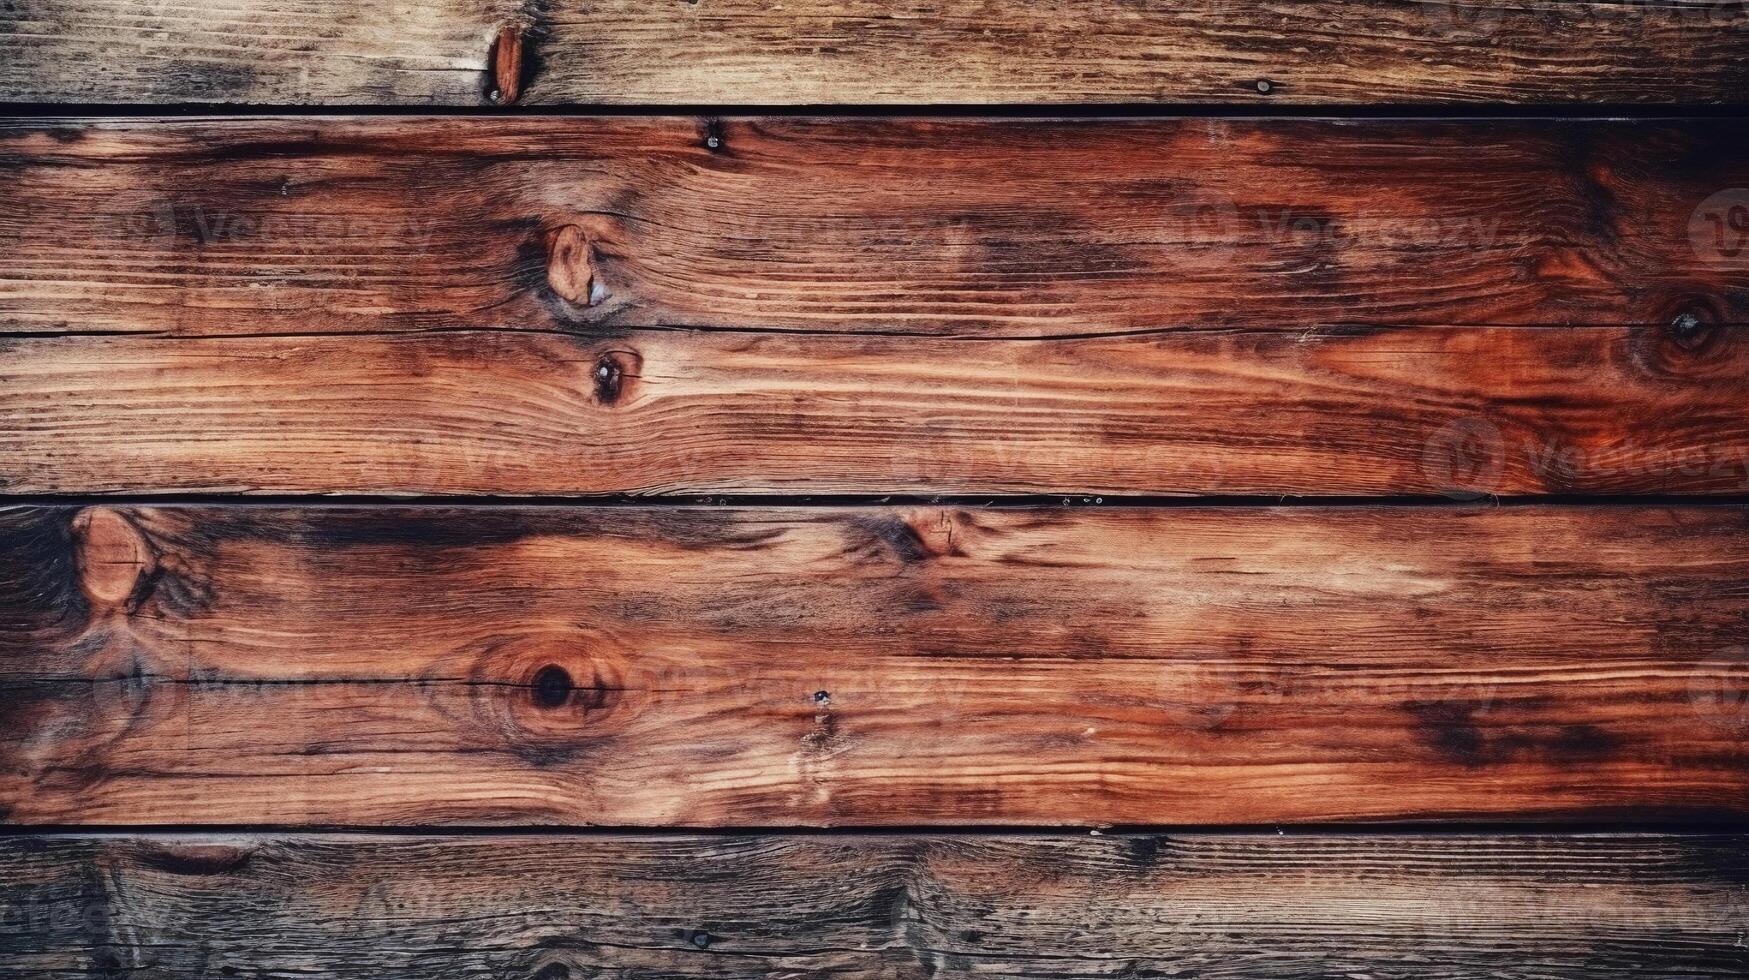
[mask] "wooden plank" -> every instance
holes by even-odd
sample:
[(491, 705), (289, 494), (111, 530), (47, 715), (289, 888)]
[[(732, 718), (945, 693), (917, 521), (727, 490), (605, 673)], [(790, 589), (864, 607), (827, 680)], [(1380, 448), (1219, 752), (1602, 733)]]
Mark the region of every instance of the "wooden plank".
[(23, 837), (0, 842), (0, 978), (322, 977), (445, 980), (462, 977), (713, 977), (953, 978), (998, 975), (1072, 980), (1183, 975), (1234, 980), (1351, 976), (1459, 980), (1477, 977), (1593, 980), (1742, 977), (1749, 966), (1743, 935), (1749, 919), (1749, 859), (1742, 836), (1260, 836), (1191, 834), (1114, 836), (449, 837), (325, 836)]
[(1292, 104), (1575, 103), (1742, 103), (1749, 74), (1740, 55), (1749, 37), (1741, 0), (1497, 3), (1492, 0), (1317, 0), (1264, 4), (1235, 0), (1158, 4), (1061, 1), (918, 0), (900, 7), (871, 0), (805, 0), (777, 5), (751, 0), (704, 0), (692, 4), (605, 0), (582, 5), (498, 0), (293, 0), (237, 0), (221, 5), (115, 3), (108, 0), (21, 0), (0, 9), (0, 84), (20, 101), (161, 103), (202, 102), (449, 105), (531, 104), (1162, 103)]
[[(17, 244), (0, 256), (0, 330), (38, 339), (5, 349), (0, 481), (14, 491), (236, 490), (437, 493), (803, 492), (1338, 493), (1742, 492), (1749, 483), (1744, 323), (1749, 321), (1749, 284), (1732, 236), (1732, 186), (1749, 186), (1749, 130), (1734, 122), (994, 121), (523, 119), (456, 127), (441, 119), (12, 124), (3, 133), (16, 178), (0, 189), (0, 226)], [(87, 337), (111, 333), (210, 337), (200, 345)], [(1489, 326), (1583, 328), (1513, 333)]]
[(567, 824), (693, 826), (1249, 823), (1444, 819), (1704, 819), (1749, 814), (1749, 616), (1749, 515), (1737, 507), (1141, 509), (325, 508), (210, 506), (8, 510), (1, 569), (0, 809), (18, 824)]
[(1448, 494), (1459, 499), (1553, 493), (1742, 493), (1749, 489), (1749, 329), (1731, 327), (1684, 333), (1657, 328), (1413, 329), (1341, 335), (1209, 332), (1036, 341), (642, 331), (604, 337), (502, 331), (406, 335), (185, 338), (82, 337), (0, 340), (0, 485), (13, 493), (312, 492), (544, 495), (646, 493)]
[(518, 328), (594, 331), (639, 327), (1026, 337), (1201, 328), (1289, 331), (1358, 326), (1744, 324), (1749, 317), (1749, 153), (1749, 122), (1719, 119), (1660, 121), (999, 120), (531, 118), (495, 120), (303, 118), (270, 120), (19, 121), (0, 125), (0, 237), (0, 332), (306, 333)]

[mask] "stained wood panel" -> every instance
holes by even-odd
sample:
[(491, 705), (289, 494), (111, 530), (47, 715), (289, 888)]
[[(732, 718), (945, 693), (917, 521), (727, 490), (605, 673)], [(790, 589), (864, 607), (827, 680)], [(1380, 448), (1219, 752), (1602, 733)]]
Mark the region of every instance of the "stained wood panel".
[(1190, 333), (1019, 341), (638, 331), (598, 337), (509, 331), (406, 335), (191, 338), (84, 337), (19, 339), (0, 345), (0, 485), (14, 492), (125, 493), (164, 491), (497, 494), (737, 493), (1414, 494), (1739, 493), (1749, 490), (1749, 329), (1644, 327), (1543, 330), (1432, 328), (1342, 334)]
[(1378, 978), (1736, 978), (1749, 967), (1741, 939), (1749, 906), (1743, 838), (1734, 836), (1394, 836), (840, 837), (585, 837), (497, 838), (209, 835), (192, 837), (30, 837), (0, 841), (0, 977), (87, 977), (105, 971), (143, 978), (204, 976), (378, 978), (530, 977), (551, 980), (580, 976), (758, 978), (782, 975), (858, 978), (1013, 976), (1086, 979), (1186, 973), (1226, 980), (1357, 975)]
[(6, 131), (17, 177), (0, 192), (0, 225), (18, 244), (0, 257), (0, 327), (19, 339), (0, 355), (8, 423), (0, 429), (0, 482), (18, 492), (177, 490), (537, 494), (671, 492), (1465, 494), (1742, 492), (1749, 483), (1743, 327), (1749, 292), (1734, 241), (1732, 185), (1749, 185), (1743, 127), (1733, 122), (990, 121), (534, 119), (481, 122), (319, 120), (16, 124)]
[(751, 0), (703, 0), (692, 4), (601, 0), (582, 5), (506, 0), (233, 2), (222, 5), (139, 4), (91, 0), (23, 0), (0, 9), (0, 81), (11, 99), (45, 102), (204, 102), (453, 105), (509, 104), (1150, 103), (1310, 104), (1443, 103), (1741, 103), (1748, 78), (1740, 53), (1749, 36), (1744, 6), (1735, 0), (1615, 3), (1568, 0), (1506, 5), (1485, 0), (1141, 3), (928, 0), (897, 6), (864, 0), (805, 0), (776, 6)]
[(269, 120), (26, 121), (0, 126), (0, 237), (0, 332), (144, 332), (180, 335), (532, 328), (590, 332), (633, 326), (1028, 338), (1205, 327), (1293, 332), (1342, 327), (1731, 324), (1749, 321), (1749, 130), (1741, 120), (1642, 121), (1004, 120), (529, 118), (506, 120), (304, 118)]
[(1350, 820), (1710, 818), (1748, 813), (1745, 511), (1736, 507), (1206, 509), (306, 508), (211, 506), (9, 510), (5, 521), (0, 806), (12, 823), (796, 825), (1250, 823)]

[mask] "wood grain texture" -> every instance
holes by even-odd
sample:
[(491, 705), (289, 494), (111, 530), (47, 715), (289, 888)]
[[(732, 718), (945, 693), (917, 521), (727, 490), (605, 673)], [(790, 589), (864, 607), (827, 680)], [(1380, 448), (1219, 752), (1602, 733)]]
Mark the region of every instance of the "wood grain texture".
[(1749, 862), (1738, 836), (1273, 837), (1198, 835), (1103, 837), (429, 837), (359, 836), (31, 837), (0, 840), (0, 978), (292, 978), (438, 980), (833, 977), (880, 980), (1001, 976), (1065, 980), (1181, 976), (1236, 980), (1361, 976), (1383, 980), (1737, 978), (1749, 969)]
[(0, 486), (13, 493), (269, 492), (547, 495), (651, 493), (1446, 494), (1460, 499), (1553, 493), (1742, 493), (1749, 489), (1749, 327), (1706, 328), (1690, 334), (1650, 327), (1554, 329), (1423, 328), (1341, 335), (1206, 332), (1035, 341), (634, 331), (604, 337), (501, 331), (408, 335), (193, 338), (79, 337), (0, 340)]
[(1731, 186), (1749, 184), (1749, 140), (1738, 122), (996, 121), (533, 119), (479, 122), (316, 120), (16, 124), (4, 130), (15, 179), (0, 189), (0, 229), (17, 243), (0, 255), (0, 329), (18, 338), (0, 354), (0, 483), (16, 492), (236, 491), (550, 494), (668, 492), (1466, 494), (1742, 492), (1749, 484), (1748, 261), (1730, 240)]
[(268, 120), (19, 121), (0, 125), (0, 332), (296, 333), (531, 328), (584, 332), (643, 327), (1020, 337), (1206, 328), (1304, 332), (1318, 327), (1668, 325), (1688, 315), (1704, 323), (1749, 323), (1749, 123), (1739, 120), (1642, 121), (998, 120), (531, 118), (498, 120), (309, 118)]
[[(1749, 18), (1740, 0), (1496, 3), (1491, 0), (1356, 0), (1160, 2), (925, 0), (899, 5), (861, 0), (805, 0), (777, 5), (751, 0), (547, 2), (543, 0), (283, 0), (194, 5), (96, 0), (14, 0), (0, 9), (0, 85), (20, 101), (157, 103), (210, 102), (449, 105), (550, 104), (1228, 103), (1242, 105), (1408, 103), (1742, 103), (1749, 74), (1740, 53), (1749, 39)], [(505, 36), (526, 52), (507, 59)], [(515, 64), (515, 84), (505, 85), (505, 63)]]
[(1748, 519), (1739, 507), (1204, 509), (275, 508), (214, 507), (14, 509), (6, 513), (0, 644), (0, 808), (18, 824), (574, 824), (678, 826), (1249, 823), (1429, 819), (1681, 819), (1749, 814)]

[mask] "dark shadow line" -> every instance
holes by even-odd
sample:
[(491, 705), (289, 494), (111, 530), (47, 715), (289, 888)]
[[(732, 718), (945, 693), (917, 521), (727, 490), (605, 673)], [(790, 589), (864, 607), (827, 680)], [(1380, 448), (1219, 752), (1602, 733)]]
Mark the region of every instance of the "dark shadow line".
[(1164, 495), (1106, 494), (1097, 492), (996, 494), (849, 493), (845, 494), (727, 494), (693, 493), (570, 495), (345, 493), (341, 494), (240, 494), (229, 492), (0, 494), (0, 507), (166, 506), (171, 507), (296, 507), (314, 509), (417, 507), (468, 509), (747, 507), (807, 509), (928, 506), (992, 509), (1021, 508), (1120, 509), (1198, 509), (1231, 508), (1310, 509), (1423, 508), (1478, 509), (1537, 507), (1749, 507), (1749, 493), (1717, 494), (1597, 494), (1565, 493), (1541, 495), (1375, 495), (1179, 494)]
[(1644, 819), (1562, 821), (1538, 815), (1521, 821), (1495, 819), (1469, 822), (1452, 818), (1382, 822), (1277, 824), (1039, 825), (921, 825), (821, 827), (789, 824), (769, 827), (526, 825), (393, 826), (328, 824), (290, 824), (0, 825), (0, 839), (39, 837), (183, 837), (201, 835), (317, 836), (342, 834), (377, 837), (439, 838), (446, 837), (640, 837), (787, 838), (902, 837), (1048, 838), (1166, 836), (1304, 837), (1411, 837), (1660, 836), (1741, 835), (1749, 842), (1749, 821), (1733, 814), (1703, 814), (1688, 818), (1654, 815)]
[(0, 116), (22, 119), (46, 118), (76, 120), (147, 118), (387, 117), (568, 118), (681, 116), (686, 117), (741, 117), (931, 119), (1102, 120), (1132, 119), (1337, 120), (1368, 119), (1416, 121), (1464, 120), (1663, 121), (1690, 119), (1749, 119), (1748, 101), (1708, 105), (1570, 103), (1498, 104), (1377, 103), (1341, 105), (1225, 103), (867, 104), (578, 104), (515, 107), (424, 105), (181, 103), (56, 103), (0, 101)]

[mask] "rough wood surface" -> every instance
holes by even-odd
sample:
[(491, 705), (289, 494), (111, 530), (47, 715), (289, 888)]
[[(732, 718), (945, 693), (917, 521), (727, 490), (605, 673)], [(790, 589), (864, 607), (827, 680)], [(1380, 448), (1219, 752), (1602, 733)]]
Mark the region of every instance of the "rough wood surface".
[(642, 327), (1027, 337), (1200, 328), (1240, 328), (1291, 332), (1346, 326), (1499, 325), (1648, 325), (1749, 323), (1749, 123), (1739, 120), (1641, 121), (999, 120), (532, 118), (498, 120), (306, 118), (267, 120), (23, 121), (0, 125), (0, 333), (139, 332), (186, 335), (529, 328), (587, 331)]
[(363, 836), (24, 837), (0, 842), (0, 978), (321, 978), (398, 980), (837, 977), (852, 980), (914, 980), (990, 976), (1076, 980), (1184, 976), (1230, 980), (1361, 977), (1383, 980), (1595, 980), (1742, 977), (1749, 968), (1749, 850), (1739, 836), (1228, 836), (1194, 835), (1093, 837), (425, 837)]
[(497, 0), (231, 0), (223, 4), (179, 4), (113, 0), (15, 0), (0, 7), (0, 78), (9, 98), (26, 101), (155, 103), (216, 102), (451, 105), (530, 104), (1159, 103), (1305, 104), (1432, 103), (1742, 103), (1749, 74), (1741, 53), (1749, 38), (1749, 16), (1740, 0), (1500, 3), (1495, 0), (1351, 0), (1140, 2), (1097, 0), (919, 0), (901, 5), (870, 0), (701, 0), (697, 2)]
[(1042, 121), (539, 119), (488, 121), (316, 120), (13, 124), (0, 138), (15, 178), (0, 189), (0, 329), (18, 340), (0, 353), (0, 483), (15, 491), (88, 492), (175, 490), (546, 494), (645, 492), (1435, 493), (1648, 492), (1738, 493), (1749, 487), (1748, 242), (1729, 188), (1749, 185), (1749, 131), (1736, 122)]
[(1736, 507), (1201, 509), (282, 508), (278, 507), (15, 509), (6, 513), (0, 597), (0, 808), (17, 823), (801, 825), (1224, 823), (1463, 818), (1681, 819), (1749, 814), (1748, 518)]
[(1448, 494), (1458, 498), (1576, 492), (1738, 494), (1749, 490), (1749, 327), (1704, 328), (1692, 334), (1652, 327), (1542, 330), (1421, 328), (1338, 336), (1248, 332), (1016, 341), (638, 331), (607, 337), (498, 331), (411, 335), (203, 338), (92, 337), (0, 339), (0, 486), (12, 492), (115, 493), (171, 491), (556, 495), (638, 493)]

